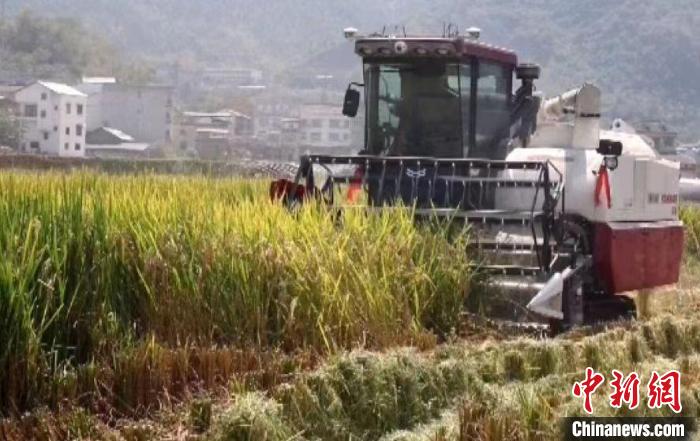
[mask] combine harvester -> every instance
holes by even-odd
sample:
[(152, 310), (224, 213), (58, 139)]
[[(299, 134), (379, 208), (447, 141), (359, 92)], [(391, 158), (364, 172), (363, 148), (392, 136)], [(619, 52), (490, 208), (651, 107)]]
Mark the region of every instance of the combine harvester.
[[(473, 233), (470, 248), (478, 258), (478, 269), (489, 276), (488, 281), (507, 302), (490, 302), (492, 314), (512, 320), (550, 324), (554, 330), (634, 315), (635, 303), (623, 293), (654, 288), (678, 282), (683, 246), (683, 227), (678, 218), (679, 163), (661, 158), (638, 134), (600, 130), (601, 91), (590, 83), (547, 100), (535, 91), (534, 81), (540, 76), (538, 65), (518, 64), (515, 52), (479, 42), (479, 29), (469, 28), (465, 36), (452, 34), (439, 37), (359, 36), (354, 28), (344, 30), (364, 64), (364, 84), (351, 83), (345, 95), (343, 114), (355, 117), (364, 90), (365, 120), (365, 147), (357, 156), (303, 155), (295, 180), (274, 181), (270, 194), (295, 205), (311, 195), (337, 207), (365, 202), (366, 209), (412, 208), (416, 217), (438, 217), (468, 223)], [(514, 77), (521, 82), (514, 92)]]

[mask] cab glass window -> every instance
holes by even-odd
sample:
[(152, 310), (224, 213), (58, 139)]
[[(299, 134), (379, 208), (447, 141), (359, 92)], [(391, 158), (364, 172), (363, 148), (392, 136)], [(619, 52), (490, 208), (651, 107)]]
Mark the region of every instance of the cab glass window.
[(470, 156), (483, 158), (498, 159), (505, 155), (505, 143), (509, 137), (510, 123), (510, 114), (509, 107), (510, 93), (511, 69), (501, 64), (480, 61), (478, 67), (476, 115), (475, 148)]

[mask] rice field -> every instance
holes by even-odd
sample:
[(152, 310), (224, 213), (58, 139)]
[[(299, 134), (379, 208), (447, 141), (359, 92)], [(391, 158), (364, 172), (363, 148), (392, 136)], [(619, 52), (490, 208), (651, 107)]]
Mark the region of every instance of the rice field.
[(398, 344), (426, 344), (449, 335), (456, 326), (464, 297), (468, 294), (470, 274), (463, 244), (467, 233), (415, 225), (405, 212), (371, 216), (349, 211), (341, 217), (313, 205), (293, 213), (267, 198), (267, 182), (188, 177), (140, 176), (110, 176), (86, 173), (66, 174), (34, 174), (14, 172), (0, 175), (0, 323), (11, 324), (0, 328), (0, 413), (9, 414), (78, 397), (91, 397), (129, 410), (158, 403), (148, 389), (176, 391), (207, 377), (224, 377), (243, 368), (241, 364), (257, 365), (256, 357), (277, 351), (292, 359), (295, 353), (326, 354), (357, 347), (380, 348)]
[[(569, 390), (588, 365), (600, 370), (638, 371), (645, 376), (650, 370), (678, 369), (683, 373), (683, 415), (700, 415), (700, 302), (696, 286), (700, 273), (700, 211), (685, 207), (680, 214), (688, 227), (686, 261), (680, 286), (652, 298), (651, 318), (601, 329), (584, 329), (545, 341), (488, 332), (465, 339), (459, 337), (462, 306), (471, 293), (472, 274), (464, 250), (469, 231), (413, 222), (407, 212), (397, 210), (377, 215), (347, 210), (342, 216), (312, 205), (292, 213), (267, 198), (267, 181), (145, 175), (111, 176), (93, 173), (46, 173), (6, 172), (0, 175), (0, 319), (0, 332), (0, 439), (209, 440), (546, 440), (559, 438), (558, 418), (583, 412)], [(594, 404), (603, 414), (625, 415), (606, 406), (602, 394)], [(663, 413), (642, 408), (634, 415)]]

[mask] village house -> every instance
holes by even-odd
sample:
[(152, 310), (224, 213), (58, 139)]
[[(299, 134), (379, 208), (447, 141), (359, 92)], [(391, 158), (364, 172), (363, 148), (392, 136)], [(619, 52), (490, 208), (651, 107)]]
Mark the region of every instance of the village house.
[(357, 119), (348, 118), (342, 115), (342, 110), (339, 106), (324, 104), (308, 104), (301, 106), (300, 113), (301, 128), (300, 141), (301, 145), (309, 147), (322, 148), (334, 148), (351, 147), (358, 141), (355, 134), (358, 122)]
[(223, 110), (218, 112), (200, 112), (186, 111), (180, 115), (173, 131), (174, 144), (183, 152), (206, 159), (223, 159), (228, 157), (232, 147), (241, 147), (249, 141), (252, 135), (252, 121), (249, 116), (234, 110)]
[(42, 81), (38, 81), (19, 90), (14, 94), (14, 99), (17, 104), (22, 132), (22, 139), (20, 145), (20, 150), (26, 152), (72, 157), (85, 157), (86, 131), (87, 95), (74, 88), (64, 84)]
[(88, 127), (90, 131), (103, 127), (114, 128), (133, 137), (136, 142), (158, 145), (168, 144), (172, 141), (171, 130), (173, 106), (173, 87), (161, 85), (137, 85), (123, 84), (112, 78), (84, 78), (82, 83), (75, 87), (88, 95), (89, 118)]
[(261, 146), (277, 148), (294, 148), (298, 146), (300, 133), (299, 106), (292, 97), (288, 97), (281, 99), (274, 97), (264, 97), (256, 101), (253, 129), (254, 137), (257, 143)]
[(240, 87), (261, 85), (263, 76), (260, 70), (249, 68), (227, 67), (218, 67), (214, 68), (210, 67), (202, 70), (199, 74), (199, 87), (206, 90), (234, 90)]
[(229, 130), (225, 129), (209, 128), (197, 128), (195, 131), (194, 146), (195, 144), (195, 153), (198, 158), (208, 160), (222, 160), (231, 159), (232, 155), (232, 146), (229, 137)]
[(158, 151), (153, 148), (147, 143), (140, 143), (135, 141), (133, 137), (117, 129), (106, 127), (100, 127), (87, 133), (86, 138), (86, 156), (100, 158), (109, 158), (132, 159), (145, 158), (156, 155), (157, 156)]

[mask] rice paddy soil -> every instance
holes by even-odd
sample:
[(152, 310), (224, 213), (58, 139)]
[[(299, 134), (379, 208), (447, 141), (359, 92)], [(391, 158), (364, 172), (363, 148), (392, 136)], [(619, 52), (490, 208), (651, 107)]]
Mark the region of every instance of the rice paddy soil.
[[(470, 288), (469, 263), (463, 252), (464, 232), (446, 234), (428, 227), (424, 231), (398, 213), (389, 217), (333, 219), (313, 210), (292, 215), (262, 200), (263, 186), (248, 182), (199, 178), (109, 177), (90, 174), (8, 175), (0, 177), (0, 240), (8, 268), (0, 274), (0, 315), (25, 333), (0, 331), (4, 420), (0, 418), (0, 440), (102, 439), (107, 440), (538, 440), (559, 439), (559, 417), (583, 414), (580, 401), (571, 397), (571, 387), (589, 365), (600, 371), (636, 371), (646, 379), (652, 370), (678, 369), (682, 374), (683, 415), (697, 416), (700, 412), (700, 280), (697, 240), (690, 241), (681, 284), (653, 294), (647, 318), (576, 330), (549, 340), (515, 335), (465, 319), (460, 307)], [(669, 410), (615, 410), (606, 405), (606, 393), (593, 398), (596, 415), (663, 415)], [(696, 210), (683, 211), (691, 239), (700, 223)], [(371, 252), (359, 245), (374, 244)]]

